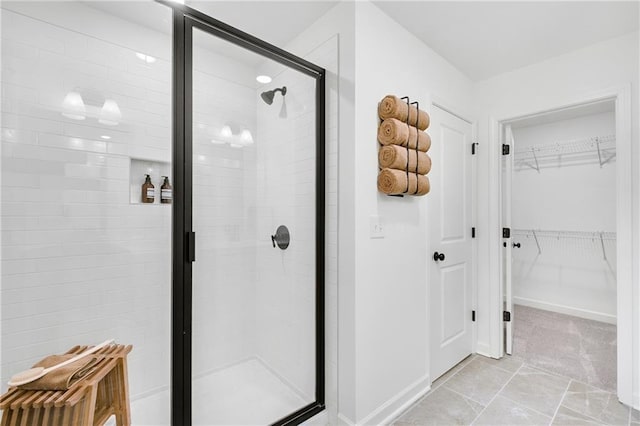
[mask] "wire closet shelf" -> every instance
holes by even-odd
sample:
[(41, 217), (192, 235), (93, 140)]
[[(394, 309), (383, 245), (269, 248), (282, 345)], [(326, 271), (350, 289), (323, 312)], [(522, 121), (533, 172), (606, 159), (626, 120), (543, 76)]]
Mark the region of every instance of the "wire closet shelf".
[(596, 250), (601, 251), (603, 259), (607, 261), (607, 251), (615, 250), (616, 232), (590, 231), (573, 231), (553, 230), (519, 229), (513, 229), (514, 238), (519, 237), (534, 240), (539, 254), (542, 254), (544, 246), (551, 244), (566, 242), (571, 242), (575, 245), (578, 245), (585, 249)]
[(612, 135), (606, 135), (535, 145), (515, 151), (514, 156), (514, 170), (533, 169), (540, 173), (540, 169), (546, 167), (559, 167), (565, 165), (574, 165), (594, 163), (598, 163), (601, 168), (616, 157), (616, 137), (613, 133)]

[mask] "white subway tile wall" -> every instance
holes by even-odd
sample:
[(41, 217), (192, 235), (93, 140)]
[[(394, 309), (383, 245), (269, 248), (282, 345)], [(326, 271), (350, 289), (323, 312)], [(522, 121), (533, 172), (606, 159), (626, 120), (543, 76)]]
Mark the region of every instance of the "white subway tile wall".
[[(267, 417), (256, 417), (263, 422), (275, 422), (274, 412), (258, 402), (278, 395), (279, 405), (292, 411), (315, 399), (315, 135), (315, 79), (263, 60), (236, 61), (239, 77), (247, 66), (252, 70), (250, 81), (237, 77), (232, 82), (207, 74), (206, 60), (210, 52), (194, 53), (194, 115), (196, 119), (194, 125), (194, 227), (198, 236), (198, 258), (194, 267), (194, 373), (202, 383), (214, 376), (236, 374), (240, 377), (259, 364), (273, 381), (250, 382), (253, 390), (242, 399), (230, 399), (225, 389), (216, 392), (214, 388), (203, 389), (194, 405), (194, 418), (202, 422), (230, 421), (223, 414), (230, 409), (213, 411), (206, 401), (223, 400), (241, 417), (247, 402)], [(326, 264), (327, 294), (333, 294), (331, 311), (336, 313), (337, 245), (337, 196), (337, 113), (336, 79), (335, 70), (330, 83), (334, 89), (328, 97), (327, 148), (327, 202), (332, 204), (326, 208), (328, 232)], [(223, 126), (228, 124), (236, 134), (246, 127), (253, 133), (254, 144), (235, 149), (224, 143)], [(337, 40), (334, 36), (311, 53), (322, 63), (337, 69)], [(286, 85), (287, 118), (279, 117), (283, 102), (281, 94), (277, 94), (272, 105), (267, 105), (259, 98), (262, 92)], [(279, 225), (286, 225), (291, 233), (291, 244), (285, 251), (273, 247), (271, 237)], [(255, 79), (261, 69), (269, 69), (274, 77), (272, 83), (256, 86)], [(201, 37), (196, 32), (195, 44), (205, 44)], [(335, 314), (327, 320), (336, 325)], [(274, 383), (285, 385), (289, 390), (278, 387)], [(239, 384), (235, 388), (239, 393), (243, 386)]]
[[(3, 9), (2, 20), (2, 384), (13, 373), (26, 368), (49, 353), (61, 352), (76, 344), (97, 342), (109, 337), (134, 345), (129, 368), (135, 424), (167, 424), (170, 334), (171, 214), (169, 206), (131, 204), (129, 182), (142, 177), (130, 176), (131, 158), (167, 165), (171, 160), (170, 44), (165, 55), (151, 64), (141, 61), (131, 49)], [(306, 401), (314, 400), (315, 370), (314, 314), (315, 244), (315, 92), (312, 79), (282, 67), (272, 83), (258, 87), (254, 80), (261, 61), (248, 65), (195, 46), (204, 61), (194, 74), (194, 221), (198, 235), (198, 258), (194, 266), (194, 372), (198, 377), (255, 358)], [(335, 399), (337, 370), (337, 243), (338, 41), (335, 35), (304, 57), (327, 68), (326, 222), (327, 368), (328, 397)], [(69, 90), (82, 92), (88, 116), (81, 121), (63, 117), (61, 104)], [(220, 130), (229, 122), (235, 134), (246, 127), (251, 131), (255, 144), (237, 149), (221, 143)], [(101, 104), (106, 98), (116, 100), (123, 115), (117, 127), (98, 123)], [(279, 94), (271, 107), (259, 100), (261, 91), (287, 85), (287, 119), (278, 118), (282, 99)], [(270, 237), (280, 223), (288, 226), (292, 235), (291, 249), (284, 251), (272, 248)], [(140, 33), (151, 38), (153, 32), (140, 27)]]
[[(257, 333), (257, 356), (282, 379), (296, 390), (303, 400), (309, 403), (315, 399), (315, 239), (315, 187), (316, 161), (315, 126), (315, 80), (296, 71), (287, 69), (276, 75), (268, 88), (287, 86), (287, 95), (283, 98), (278, 95), (271, 106), (259, 102), (258, 109), (258, 134), (261, 142), (258, 146), (257, 182), (258, 188), (257, 210), (258, 230), (257, 281), (256, 285)], [(270, 237), (280, 225), (286, 225), (292, 238), (289, 247), (284, 251), (272, 246)], [(287, 103), (287, 119), (279, 118), (283, 102)]]
[[(165, 54), (153, 63), (142, 63), (134, 50), (4, 9), (2, 13), (2, 331), (1, 390), (5, 391), (8, 378), (51, 353), (62, 353), (74, 345), (97, 343), (108, 338), (135, 346), (129, 358), (129, 381), (133, 401), (169, 389), (170, 367), (171, 206), (130, 204), (129, 179), (130, 157), (167, 163), (171, 161), (171, 45), (167, 42)], [(62, 116), (62, 102), (69, 91), (80, 92), (85, 104), (86, 119), (76, 120)], [(116, 126), (99, 123), (101, 107), (106, 99), (115, 100), (123, 116)], [(150, 29), (137, 28), (137, 40), (156, 37)], [(103, 14), (107, 23), (117, 19)], [(122, 33), (134, 26), (118, 27)]]
[[(213, 36), (198, 31), (194, 31), (193, 78), (194, 143), (193, 154), (193, 227), (197, 235), (196, 261), (193, 265), (193, 370), (195, 377), (202, 377), (255, 356), (255, 224), (255, 210), (251, 210), (255, 197), (255, 146), (260, 143), (256, 133), (256, 105), (254, 65), (234, 58), (222, 57), (216, 52)], [(256, 140), (254, 146), (232, 147), (229, 142), (237, 142), (242, 129), (248, 129)], [(227, 69), (236, 68), (231, 75), (222, 74), (216, 64), (224, 61)], [(242, 53), (240, 47), (228, 46), (229, 51)], [(213, 394), (212, 399), (222, 399), (225, 395)], [(227, 125), (232, 135), (225, 134), (223, 129)], [(206, 402), (198, 407), (193, 407), (196, 411), (206, 406)], [(213, 422), (214, 418), (204, 418), (205, 422)]]

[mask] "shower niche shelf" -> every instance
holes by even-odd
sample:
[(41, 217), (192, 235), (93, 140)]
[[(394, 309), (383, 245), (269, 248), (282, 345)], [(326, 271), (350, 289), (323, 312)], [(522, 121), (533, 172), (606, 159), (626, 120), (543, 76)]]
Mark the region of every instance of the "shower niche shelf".
[[(130, 158), (130, 171), (129, 175), (130, 185), (130, 204), (171, 206), (171, 204), (162, 204), (160, 201), (160, 192), (163, 181), (162, 176), (168, 176), (171, 184), (173, 185), (173, 180), (171, 174), (171, 163), (153, 160), (144, 159)], [(155, 192), (154, 203), (142, 203), (141, 198), (142, 190), (142, 186), (145, 181), (145, 175), (150, 175), (151, 181), (155, 188)]]

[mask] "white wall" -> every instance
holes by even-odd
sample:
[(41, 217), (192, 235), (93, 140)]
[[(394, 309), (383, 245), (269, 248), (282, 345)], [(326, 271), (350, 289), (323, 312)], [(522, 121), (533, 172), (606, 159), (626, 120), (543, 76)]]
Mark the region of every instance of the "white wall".
[[(329, 11), (286, 46), (287, 50), (326, 69), (326, 196), (325, 295), (325, 325), (326, 329), (325, 344), (326, 369), (325, 394), (327, 413), (314, 420), (321, 423), (338, 424), (338, 413), (350, 410), (355, 404), (354, 384), (355, 380), (354, 358), (338, 352), (339, 340), (346, 345), (355, 339), (352, 317), (355, 303), (352, 285), (338, 285), (338, 281), (347, 283), (352, 282), (354, 273), (353, 260), (355, 255), (353, 227), (353, 211), (355, 179), (353, 163), (355, 157), (354, 114), (354, 69), (355, 63), (354, 2), (341, 2)], [(341, 310), (339, 326), (338, 317), (339, 306)], [(351, 328), (345, 327), (341, 324), (351, 324)], [(340, 259), (338, 266), (338, 252)]]
[[(304, 57), (313, 48), (335, 33), (339, 39), (339, 59), (336, 66), (315, 61), (328, 69), (328, 131), (327, 292), (327, 401), (330, 424), (342, 423), (377, 424), (422, 393), (430, 383), (428, 375), (426, 267), (423, 260), (427, 258), (426, 211), (427, 199), (392, 199), (379, 195), (376, 188), (377, 166), (377, 103), (387, 93), (408, 94), (417, 99), (428, 109), (432, 96), (462, 114), (469, 114), (471, 82), (454, 68), (371, 4), (366, 2), (341, 2), (289, 45), (286, 49)], [(380, 215), (386, 228), (387, 239), (370, 240), (368, 235), (369, 215)], [(409, 56), (401, 55), (398, 45), (407, 46), (407, 51), (420, 52)], [(379, 50), (385, 52), (389, 60), (381, 64)], [(336, 207), (338, 222), (337, 230), (334, 220)], [(395, 66), (409, 61), (408, 67)], [(337, 252), (340, 260), (336, 271)]]
[[(2, 290), (2, 387), (13, 373), (26, 369), (46, 354), (63, 352), (77, 344), (91, 344), (112, 337), (121, 343), (135, 346), (129, 358), (129, 380), (133, 399), (166, 389), (169, 383), (171, 252), (171, 208), (167, 205), (130, 204), (129, 183), (130, 157), (170, 162), (171, 44), (168, 36), (124, 22), (79, 4), (61, 3), (32, 5), (3, 3), (3, 7), (15, 8), (61, 26), (56, 26), (4, 9), (2, 15)], [(119, 103), (123, 118), (117, 127), (98, 123), (94, 108), (83, 122), (61, 116), (61, 103), (66, 93), (79, 87), (84, 94), (88, 88)], [(157, 62), (146, 65), (135, 56), (137, 50), (156, 56)], [(100, 34), (105, 26), (119, 31)], [(149, 8), (163, 7), (152, 3)], [(64, 21), (73, 15), (75, 21)]]
[[(518, 235), (517, 230), (616, 232), (616, 164), (614, 158), (600, 167), (597, 150), (594, 145), (588, 155), (579, 154), (559, 156), (549, 159), (540, 159), (540, 171), (517, 161), (513, 174), (511, 207), (512, 213), (513, 242), (522, 246), (513, 250), (513, 302), (615, 323), (616, 303), (616, 291), (615, 270), (616, 264), (615, 241), (606, 240), (602, 242), (597, 238), (584, 239), (562, 238), (539, 232), (540, 255), (534, 239), (529, 233), (527, 237)], [(535, 146), (559, 144), (615, 134), (615, 117), (613, 111), (557, 121), (545, 124), (513, 128), (515, 159), (521, 159), (520, 152), (526, 153)], [(601, 249), (604, 242), (606, 253)], [(610, 156), (603, 152), (603, 158)]]
[[(476, 116), (479, 120), (479, 172), (478, 176), (479, 192), (478, 218), (479, 252), (478, 264), (479, 282), (479, 312), (491, 312), (491, 318), (480, 314), (478, 325), (478, 350), (488, 355), (499, 356), (500, 307), (495, 283), (499, 282), (499, 253), (500, 247), (499, 228), (499, 158), (498, 149), (499, 139), (491, 124), (498, 120), (513, 118), (576, 103), (600, 96), (605, 92), (631, 86), (631, 126), (624, 131), (630, 132), (632, 144), (631, 152), (632, 172), (630, 180), (622, 183), (630, 198), (630, 203), (621, 205), (632, 215), (633, 228), (629, 230), (633, 239), (631, 259), (638, 259), (638, 242), (639, 230), (638, 203), (640, 162), (638, 158), (638, 32), (609, 40), (478, 83), (474, 87), (474, 96)], [(617, 344), (625, 349), (622, 355), (629, 364), (635, 359), (637, 364), (640, 336), (640, 290), (638, 286), (638, 265), (636, 261), (632, 273), (624, 273), (624, 283), (633, 287), (621, 299), (634, 304), (633, 327), (624, 330), (626, 338)], [(636, 407), (640, 404), (638, 389), (640, 371), (636, 370), (630, 375), (621, 378), (626, 395), (622, 402), (631, 403), (631, 376), (634, 382), (634, 403)], [(632, 352), (630, 347), (632, 335), (636, 341)], [(620, 156), (616, 165), (620, 168)], [(624, 271), (618, 270), (619, 277)]]
[[(547, 162), (540, 158), (541, 167), (539, 172), (532, 168), (518, 164), (519, 152), (525, 152), (538, 145), (552, 145), (601, 136), (615, 135), (615, 117), (613, 112), (606, 112), (540, 125), (512, 128), (516, 161), (513, 177), (512, 198), (512, 224), (514, 228), (527, 229), (556, 229), (572, 231), (599, 231), (616, 232), (616, 195), (615, 191), (616, 177), (615, 157), (601, 167), (599, 166), (597, 149), (594, 145), (588, 156), (582, 154), (557, 156)], [(603, 159), (609, 156), (603, 152)]]
[[(435, 98), (460, 114), (467, 115), (471, 104), (472, 82), (446, 61), (369, 2), (356, 2), (356, 107), (355, 116), (356, 136), (353, 142), (356, 154), (353, 165), (356, 178), (352, 213), (355, 218), (355, 281), (340, 281), (340, 287), (353, 287), (354, 305), (341, 307), (340, 315), (347, 310), (353, 310), (353, 324), (340, 320), (340, 327), (355, 327), (355, 339), (350, 342), (340, 341), (340, 353), (350, 357), (355, 367), (355, 406), (340, 413), (354, 423), (377, 424), (425, 391), (430, 385), (428, 362), (428, 258), (428, 213), (429, 197), (388, 197), (378, 192), (376, 185), (378, 169), (377, 104), (386, 94), (407, 95), (420, 102), (421, 108), (429, 110), (431, 100)], [(385, 239), (369, 238), (369, 217), (378, 215), (385, 229)]]

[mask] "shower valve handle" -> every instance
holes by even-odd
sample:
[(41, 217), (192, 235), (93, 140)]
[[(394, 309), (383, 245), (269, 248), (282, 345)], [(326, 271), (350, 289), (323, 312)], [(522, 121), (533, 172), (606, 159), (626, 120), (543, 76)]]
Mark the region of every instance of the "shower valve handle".
[(285, 225), (280, 225), (277, 229), (275, 235), (271, 235), (272, 244), (275, 249), (276, 246), (282, 250), (287, 249), (290, 243), (290, 234), (288, 229)]

